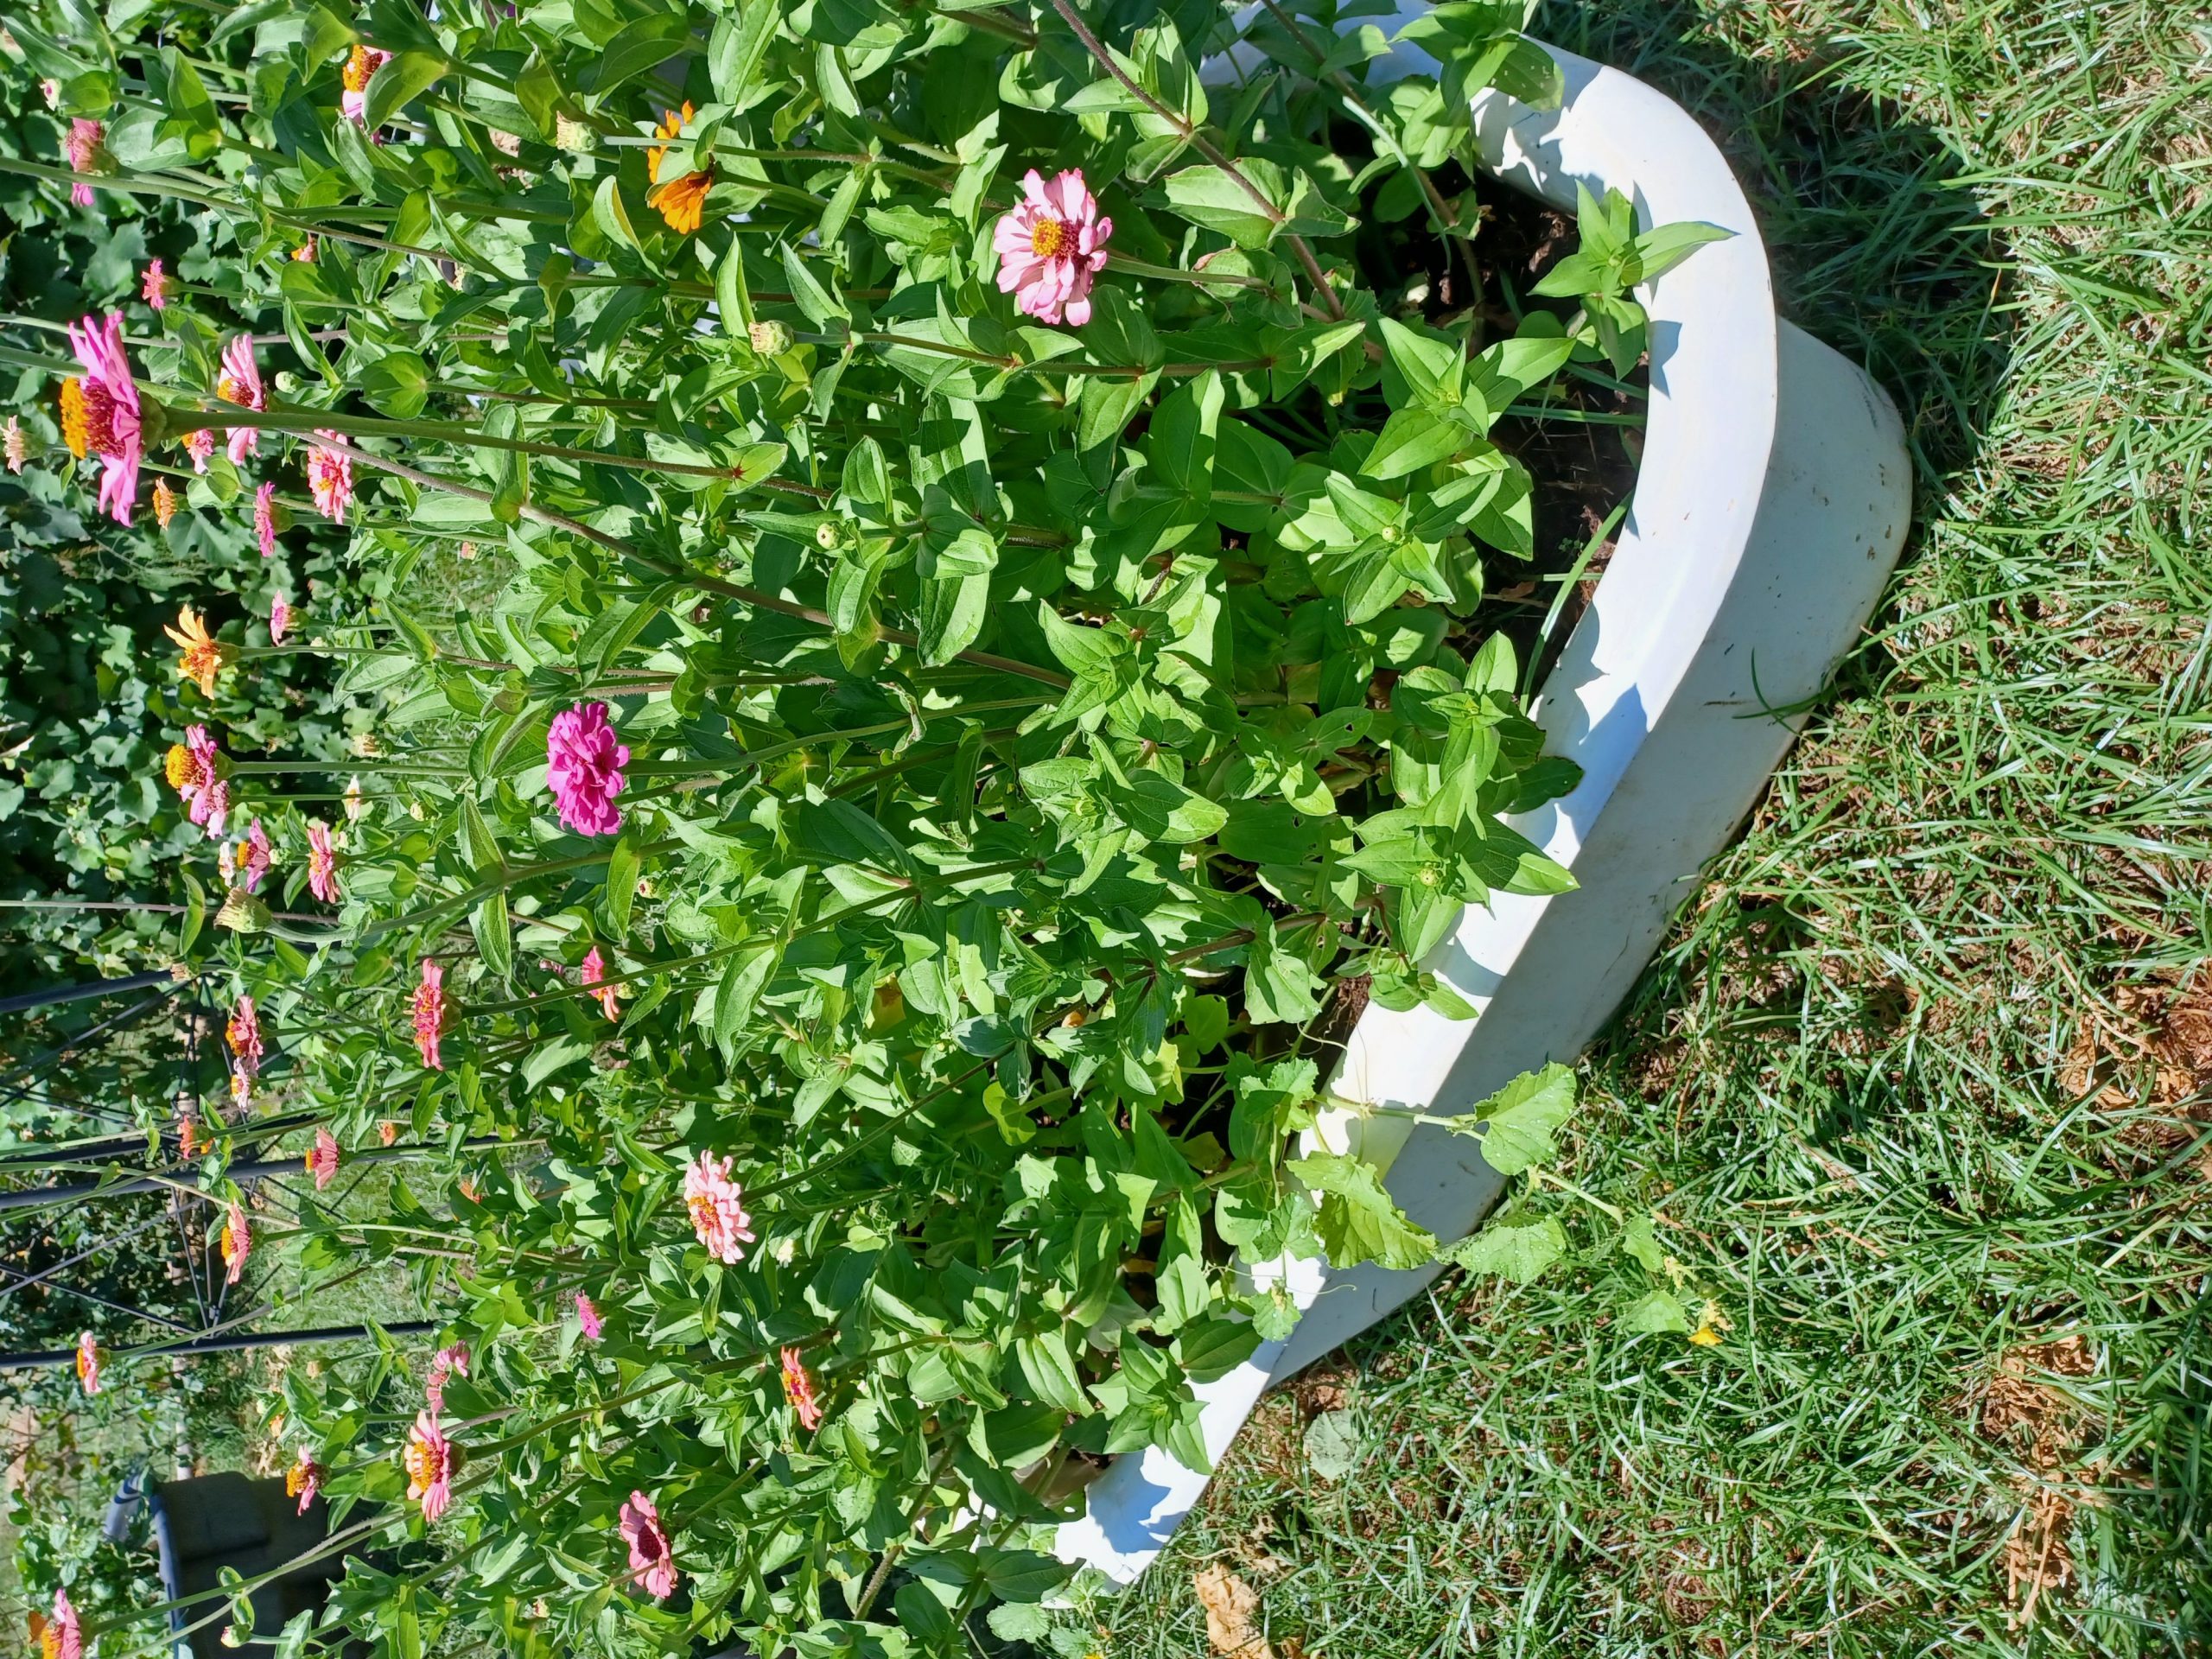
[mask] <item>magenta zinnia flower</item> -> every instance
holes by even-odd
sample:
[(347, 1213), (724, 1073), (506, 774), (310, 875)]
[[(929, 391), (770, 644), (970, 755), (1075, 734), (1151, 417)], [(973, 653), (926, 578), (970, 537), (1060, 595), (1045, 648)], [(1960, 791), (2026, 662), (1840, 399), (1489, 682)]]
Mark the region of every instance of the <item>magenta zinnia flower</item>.
[(105, 1354), (92, 1332), (81, 1332), (77, 1347), (75, 1364), (83, 1391), (87, 1396), (97, 1395), (101, 1390), (101, 1367)]
[(79, 1615), (64, 1591), (57, 1588), (53, 1598), (51, 1618), (40, 1634), (43, 1659), (82, 1659), (83, 1642)]
[(584, 836), (613, 834), (620, 828), (620, 813), (613, 800), (626, 784), (621, 769), (630, 762), (630, 749), (617, 741), (606, 702), (594, 701), (561, 712), (551, 721), (548, 741), (548, 783), (555, 796), (558, 817), (564, 825)]
[(421, 963), (421, 982), (412, 995), (411, 1008), (414, 1039), (425, 1067), (442, 1071), (440, 1041), (446, 1019), (446, 1006), (442, 990), (443, 969), (434, 958), (425, 957)]
[(993, 239), (1001, 264), (997, 283), (1002, 292), (1016, 292), (1018, 310), (1050, 325), (1065, 321), (1079, 327), (1090, 321), (1092, 308), (1089, 296), (1096, 273), (1106, 265), (1112, 221), (1099, 216), (1097, 202), (1087, 189), (1080, 169), (1064, 170), (1047, 184), (1033, 168), (1023, 179), (1024, 200), (999, 220)]
[(424, 1522), (434, 1524), (448, 1509), (451, 1498), (450, 1481), (454, 1462), (453, 1444), (442, 1434), (429, 1411), (420, 1412), (416, 1419), (403, 1459), (409, 1479), (407, 1497), (421, 1503)]
[(331, 441), (329, 444), (311, 444), (305, 466), (310, 493), (319, 510), (331, 521), (343, 524), (353, 494), (353, 465), (340, 433), (319, 429), (315, 436)]
[(341, 71), (341, 112), (357, 124), (365, 124), (365, 92), (370, 81), (391, 55), (387, 52), (358, 44), (353, 46)]
[(581, 982), (584, 988), (601, 987), (594, 993), (606, 1017), (613, 1020), (620, 1018), (616, 986), (603, 983), (607, 976), (607, 963), (599, 948), (594, 944), (588, 952), (581, 963)]
[(753, 1242), (749, 1217), (742, 1206), (741, 1185), (730, 1178), (733, 1158), (701, 1152), (686, 1170), (683, 1191), (697, 1238), (711, 1256), (728, 1264), (736, 1264), (743, 1257), (743, 1244)]
[(425, 1397), (431, 1411), (442, 1414), (444, 1409), (444, 1389), (449, 1376), (457, 1374), (465, 1377), (469, 1375), (469, 1351), (466, 1343), (454, 1343), (437, 1351), (431, 1359), (425, 1380)]
[(89, 316), (67, 327), (67, 336), (84, 370), (83, 377), (64, 380), (60, 396), (61, 425), (67, 445), (78, 457), (99, 454), (105, 463), (97, 499), (118, 524), (130, 525), (143, 444), (142, 404), (122, 346), (124, 316), (117, 311), (100, 322)]
[(313, 1177), (317, 1192), (325, 1190), (334, 1177), (340, 1162), (341, 1152), (338, 1142), (327, 1128), (317, 1128), (314, 1146), (304, 1158), (305, 1170)]
[[(73, 118), (71, 130), (64, 143), (72, 170), (79, 174), (106, 170), (104, 124), (98, 120), (80, 117)], [(73, 184), (72, 199), (77, 206), (89, 207), (95, 204), (91, 184), (80, 179)]]
[(226, 1040), (234, 1058), (236, 1068), (249, 1077), (257, 1077), (265, 1052), (263, 1036), (253, 1000), (251, 996), (241, 996), (226, 1025)]
[(200, 428), (187, 432), (182, 442), (196, 474), (205, 474), (215, 448), (215, 438), (212, 429)]
[(246, 1215), (241, 1205), (233, 1201), (228, 1207), (227, 1217), (220, 1234), (220, 1252), (226, 1267), (226, 1283), (238, 1283), (252, 1248), (251, 1235)]
[(582, 1336), (585, 1339), (594, 1343), (601, 1340), (603, 1332), (603, 1322), (591, 1299), (581, 1290), (575, 1294), (575, 1309)]
[(265, 559), (274, 558), (277, 549), (276, 512), (274, 499), (276, 486), (273, 481), (264, 481), (258, 486), (256, 492), (254, 509), (254, 524), (260, 556)]
[(178, 791), (190, 823), (206, 829), (211, 837), (219, 837), (228, 806), (228, 791), (225, 773), (228, 766), (205, 725), (196, 724), (188, 728), (185, 744), (171, 747), (165, 765), (166, 775)]
[(337, 860), (329, 827), (319, 821), (309, 821), (306, 831), (308, 845), (308, 886), (315, 897), (322, 903), (334, 904), (341, 902), (341, 891), (337, 874)]
[(271, 597), (269, 623), (272, 645), (281, 645), (289, 632), (293, 618), (292, 609), (284, 595), (278, 594)]
[(318, 1492), (324, 1469), (303, 1447), (297, 1452), (295, 1464), (286, 1473), (287, 1495), (298, 1497), (297, 1514), (303, 1516), (308, 1512)]
[[(226, 342), (221, 355), (222, 372), (217, 379), (216, 396), (222, 400), (257, 412), (267, 409), (267, 392), (256, 363), (251, 340), (245, 334), (238, 334)], [(229, 433), (227, 452), (234, 464), (241, 463), (248, 454), (257, 453), (258, 430), (251, 427), (233, 427)]]
[(664, 1599), (673, 1592), (678, 1575), (672, 1559), (671, 1543), (662, 1526), (656, 1505), (640, 1491), (633, 1491), (629, 1499), (620, 1508), (619, 1519), (620, 1533), (628, 1546), (630, 1567), (633, 1581), (658, 1599)]
[(813, 1379), (804, 1363), (801, 1350), (791, 1346), (782, 1346), (779, 1351), (782, 1382), (787, 1399), (792, 1406), (804, 1428), (810, 1433), (818, 1427), (823, 1419), (823, 1414), (816, 1395)]
[(157, 311), (165, 309), (172, 281), (166, 274), (162, 260), (157, 257), (149, 261), (142, 280), (142, 296), (146, 303)]
[(236, 865), (241, 884), (248, 893), (255, 892), (270, 868), (272, 861), (272, 845), (257, 817), (252, 820), (237, 857)]

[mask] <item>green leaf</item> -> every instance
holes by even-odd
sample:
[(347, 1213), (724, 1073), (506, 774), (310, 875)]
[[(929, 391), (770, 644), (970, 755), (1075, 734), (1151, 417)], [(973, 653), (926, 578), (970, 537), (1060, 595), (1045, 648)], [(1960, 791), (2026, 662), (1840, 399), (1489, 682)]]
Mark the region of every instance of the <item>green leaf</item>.
[(409, 50), (397, 53), (375, 71), (365, 90), (365, 128), (373, 133), (404, 105), (432, 86), (450, 67), (443, 58), (426, 51)]
[(1548, 1217), (1526, 1223), (1491, 1223), (1472, 1235), (1443, 1249), (1441, 1257), (1471, 1271), (1498, 1274), (1516, 1284), (1529, 1284), (1566, 1254), (1568, 1242), (1558, 1220)]
[(1449, 458), (1471, 442), (1472, 435), (1457, 421), (1418, 406), (1393, 411), (1361, 467), (1362, 474), (1380, 480), (1396, 479)]
[(1670, 1332), (1686, 1334), (1694, 1327), (1688, 1312), (1677, 1299), (1666, 1291), (1654, 1289), (1630, 1306), (1622, 1316), (1621, 1327), (1633, 1333), (1649, 1334)]
[(1572, 1114), (1575, 1103), (1575, 1077), (1572, 1069), (1554, 1062), (1533, 1073), (1523, 1073), (1454, 1123), (1454, 1133), (1481, 1135), (1483, 1159), (1501, 1175), (1512, 1176), (1554, 1156), (1554, 1135)]
[(1319, 1413), (1308, 1426), (1303, 1442), (1307, 1465), (1319, 1479), (1332, 1484), (1348, 1478), (1360, 1463), (1362, 1449), (1352, 1413), (1344, 1409)]
[(1707, 222), (1683, 221), (1658, 226), (1635, 239), (1633, 255), (1627, 274), (1630, 283), (1649, 282), (1679, 264), (1700, 245), (1732, 238), (1734, 232)]
[(635, 829), (626, 830), (608, 858), (606, 878), (600, 906), (601, 914), (612, 938), (618, 942), (626, 941), (635, 899), (640, 856)]
[(1289, 1162), (1287, 1168), (1321, 1198), (1315, 1230), (1332, 1266), (1339, 1268), (1370, 1261), (1389, 1269), (1409, 1270), (1428, 1264), (1436, 1254), (1434, 1236), (1404, 1217), (1385, 1188), (1374, 1166), (1355, 1157), (1323, 1152)]
[(1267, 246), (1282, 221), (1281, 174), (1269, 164), (1249, 157), (1238, 164), (1267, 203), (1264, 207), (1240, 182), (1208, 162), (1194, 164), (1169, 175), (1162, 183), (1169, 208), (1181, 218), (1227, 237), (1238, 246), (1256, 250)]
[(1654, 1217), (1648, 1213), (1630, 1217), (1622, 1226), (1618, 1239), (1618, 1246), (1656, 1277), (1664, 1269), (1664, 1253), (1656, 1238)]
[(760, 996), (781, 958), (780, 949), (766, 940), (733, 955), (717, 987), (714, 1007), (715, 1039), (726, 1056), (733, 1052), (748, 1025)]
[(1248, 950), (1245, 991), (1247, 1015), (1254, 1024), (1281, 1023), (1302, 1024), (1319, 1012), (1319, 994), (1325, 985), (1302, 955), (1283, 947), (1272, 921), (1266, 924)]
[(382, 414), (395, 420), (411, 420), (419, 416), (426, 404), (429, 374), (427, 362), (417, 353), (404, 350), (391, 352), (360, 370), (355, 380), (363, 397)]
[(642, 247), (620, 194), (616, 175), (610, 171), (598, 184), (593, 200), (594, 219), (599, 228), (611, 241), (634, 252), (642, 252)]
[(471, 927), (485, 964), (497, 978), (505, 980), (511, 977), (512, 964), (512, 941), (509, 913), (505, 891), (496, 891), (479, 904), (471, 914)]
[(624, 25), (594, 57), (587, 60), (590, 91), (601, 99), (627, 80), (658, 66), (687, 48), (690, 20), (683, 10), (652, 12)]

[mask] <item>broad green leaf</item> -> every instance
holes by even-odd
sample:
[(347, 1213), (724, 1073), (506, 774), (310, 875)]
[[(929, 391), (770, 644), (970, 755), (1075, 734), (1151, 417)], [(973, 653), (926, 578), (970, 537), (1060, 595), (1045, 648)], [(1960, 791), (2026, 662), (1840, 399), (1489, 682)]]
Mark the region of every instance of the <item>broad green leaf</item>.
[(1205, 229), (1227, 237), (1238, 246), (1252, 249), (1265, 248), (1283, 220), (1280, 174), (1263, 162), (1249, 158), (1239, 166), (1259, 195), (1210, 162), (1196, 163), (1171, 175), (1162, 182), (1169, 208), (1178, 215)]
[(1516, 1284), (1529, 1284), (1567, 1253), (1567, 1239), (1558, 1221), (1549, 1217), (1525, 1223), (1492, 1222), (1468, 1237), (1444, 1249), (1441, 1257), (1471, 1271), (1498, 1274)]
[(404, 105), (426, 91), (448, 72), (449, 66), (443, 58), (428, 51), (410, 50), (399, 52), (381, 66), (371, 78), (365, 92), (365, 128), (373, 133)]
[(1654, 1289), (1631, 1305), (1621, 1316), (1621, 1328), (1638, 1334), (1688, 1333), (1694, 1326), (1688, 1312), (1676, 1298), (1666, 1291)]
[(1553, 1062), (1536, 1072), (1522, 1074), (1473, 1109), (1454, 1121), (1454, 1133), (1480, 1135), (1484, 1160), (1501, 1175), (1510, 1176), (1552, 1160), (1555, 1152), (1554, 1135), (1573, 1113), (1575, 1102), (1575, 1076), (1569, 1067)]
[(1359, 1159), (1324, 1152), (1294, 1160), (1287, 1167), (1321, 1198), (1316, 1230), (1332, 1266), (1339, 1268), (1370, 1261), (1392, 1270), (1409, 1270), (1427, 1264), (1436, 1254), (1434, 1236), (1407, 1218), (1392, 1200), (1374, 1166)]

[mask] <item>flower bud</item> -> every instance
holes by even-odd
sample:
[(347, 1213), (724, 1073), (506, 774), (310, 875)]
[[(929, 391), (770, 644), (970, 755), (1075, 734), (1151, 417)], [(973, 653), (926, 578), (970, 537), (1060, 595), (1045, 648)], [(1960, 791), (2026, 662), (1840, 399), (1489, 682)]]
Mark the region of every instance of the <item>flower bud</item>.
[(266, 931), (272, 918), (266, 902), (239, 887), (229, 892), (215, 919), (218, 926), (239, 933), (252, 934)]
[(793, 333), (785, 323), (772, 321), (754, 322), (748, 330), (748, 339), (753, 352), (763, 356), (776, 356), (791, 350), (795, 341)]
[(825, 551), (835, 551), (848, 544), (853, 539), (849, 528), (841, 521), (825, 518), (816, 525), (814, 535), (817, 546)]
[(555, 141), (556, 148), (570, 153), (589, 154), (598, 147), (597, 134), (589, 127), (564, 115), (556, 115)]

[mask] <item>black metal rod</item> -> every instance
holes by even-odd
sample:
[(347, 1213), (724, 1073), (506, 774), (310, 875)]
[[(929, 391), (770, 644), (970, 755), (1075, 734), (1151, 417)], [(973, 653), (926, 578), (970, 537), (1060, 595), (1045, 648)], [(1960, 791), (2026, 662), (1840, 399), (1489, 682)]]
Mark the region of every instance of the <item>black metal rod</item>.
[[(95, 1181), (63, 1186), (34, 1187), (0, 1192), (0, 1212), (19, 1209), (44, 1208), (94, 1197), (109, 1197), (175, 1189), (175, 1177), (166, 1179), (141, 1176), (105, 1184)], [(238, 1183), (301, 1172), (303, 1159), (295, 1156), (279, 1159), (236, 1161), (228, 1166), (228, 1175)], [(444, 1149), (435, 1145), (369, 1148), (346, 1154), (345, 1161), (365, 1164), (397, 1160), (437, 1154)], [(461, 1150), (478, 1150), (512, 1144), (493, 1135), (465, 1141)], [(200, 1193), (213, 1203), (213, 1194)]]
[(0, 999), (0, 1014), (56, 1005), (92, 998), (115, 995), (175, 982), (169, 969), (160, 969), (129, 977), (51, 987)]
[[(124, 1357), (139, 1358), (249, 1350), (258, 1348), (359, 1339), (372, 1335), (372, 1327), (359, 1325), (279, 1332), (247, 1332), (200, 1338), (133, 1349)], [(0, 1371), (73, 1364), (78, 1351), (73, 1348), (0, 1355)], [(430, 1333), (441, 1327), (434, 1321), (403, 1321), (377, 1327), (390, 1335), (410, 1336)]]

